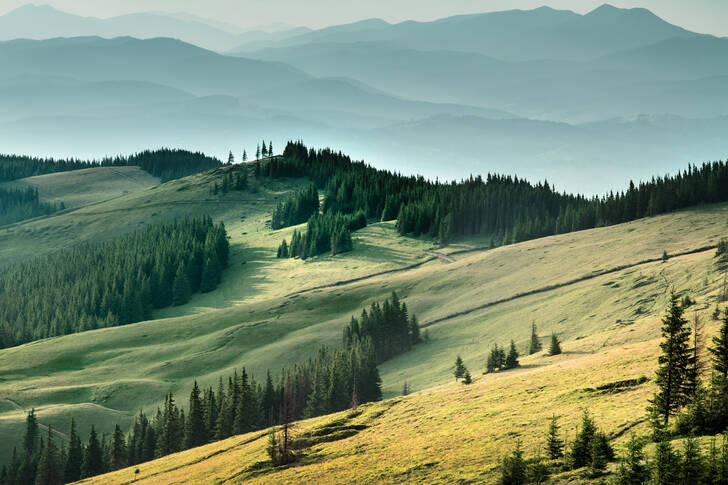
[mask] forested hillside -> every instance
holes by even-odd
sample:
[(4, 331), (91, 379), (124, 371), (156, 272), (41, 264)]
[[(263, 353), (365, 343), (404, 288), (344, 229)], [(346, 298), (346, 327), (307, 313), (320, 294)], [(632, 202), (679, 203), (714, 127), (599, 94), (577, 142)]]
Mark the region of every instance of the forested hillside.
[(210, 292), (219, 284), (223, 270), (228, 264), (228, 244), (223, 224), (216, 225), (208, 218), (181, 220), (171, 224), (156, 225), (107, 243), (79, 245), (41, 258), (4, 267), (0, 271), (0, 345), (8, 347), (44, 338), (63, 335), (92, 329), (122, 325), (149, 319), (154, 309), (186, 303), (193, 292)]
[(7, 189), (0, 187), (0, 226), (18, 221), (52, 213), (63, 208), (63, 204), (57, 204), (40, 202), (38, 190), (29, 187), (25, 189)]

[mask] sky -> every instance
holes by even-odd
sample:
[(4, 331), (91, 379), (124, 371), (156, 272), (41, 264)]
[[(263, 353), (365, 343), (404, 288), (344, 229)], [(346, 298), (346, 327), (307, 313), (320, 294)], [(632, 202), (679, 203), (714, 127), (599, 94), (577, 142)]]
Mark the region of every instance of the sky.
[[(85, 16), (108, 17), (132, 12), (149, 11), (184, 12), (228, 23), (244, 28), (252, 28), (277, 23), (317, 28), (375, 17), (394, 22), (405, 20), (432, 20), (452, 15), (512, 9), (530, 9), (545, 5), (555, 8), (585, 13), (602, 4), (605, 0), (371, 0), (363, 1), (341, 0), (37, 0), (30, 2), (23, 0), (0, 0), (0, 14), (29, 3), (50, 5), (60, 10)], [(611, 5), (624, 8), (644, 7), (670, 22), (693, 31), (728, 37), (728, 0), (610, 0)]]

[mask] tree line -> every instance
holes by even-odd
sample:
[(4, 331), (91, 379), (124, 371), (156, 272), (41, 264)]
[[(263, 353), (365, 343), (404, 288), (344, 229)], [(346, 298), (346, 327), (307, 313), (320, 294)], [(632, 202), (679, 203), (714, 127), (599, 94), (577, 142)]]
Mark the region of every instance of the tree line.
[(312, 183), (306, 188), (295, 193), (289, 197), (283, 202), (279, 202), (273, 212), (271, 220), (271, 226), (274, 230), (306, 222), (311, 216), (319, 211), (319, 195), (315, 184)]
[(468, 178), (459, 182), (443, 183), (377, 169), (330, 149), (315, 150), (298, 141), (287, 144), (282, 156), (270, 159), (261, 169), (261, 175), (273, 177), (308, 177), (319, 187), (326, 188), (322, 211), (349, 214), (361, 210), (367, 218), (381, 221), (396, 220), (400, 235), (429, 235), (444, 243), (454, 237), (482, 234), (491, 236), (493, 245), (507, 244), (544, 236), (615, 224), (700, 204), (728, 201), (728, 165), (724, 162), (705, 163), (701, 166), (691, 165), (684, 171), (635, 184), (631, 181), (626, 191), (590, 198), (558, 192), (546, 181), (533, 184), (517, 177), (492, 174)]
[(75, 159), (65, 159), (43, 158), (20, 155), (0, 155), (0, 182), (9, 181), (39, 175), (106, 166), (138, 166), (143, 170), (166, 181), (187, 176), (221, 166), (222, 162), (214, 157), (210, 157), (200, 152), (177, 149), (162, 148), (155, 150), (147, 150), (127, 156), (106, 157), (99, 160), (86, 161)]
[(284, 239), (279, 246), (277, 254), (279, 258), (289, 258), (297, 257), (303, 259), (326, 253), (333, 255), (353, 250), (353, 245), (351, 235), (353, 231), (366, 227), (367, 221), (364, 213), (360, 211), (354, 214), (346, 214), (328, 212), (323, 214), (315, 213), (309, 218), (305, 233), (294, 230), (289, 243)]
[(149, 319), (154, 308), (185, 304), (193, 293), (213, 291), (220, 282), (223, 269), (228, 265), (229, 247), (224, 224), (214, 224), (209, 216), (156, 225), (104, 243), (83, 244), (26, 262), (19, 262), (0, 268), (0, 347), (9, 347), (40, 339), (104, 327), (128, 324)]
[(65, 208), (64, 203), (50, 203), (40, 201), (39, 194), (37, 188), (30, 187), (22, 188), (4, 188), (0, 187), (0, 226), (39, 216), (50, 214)]
[[(231, 436), (279, 425), (287, 429), (292, 421), (336, 412), (382, 399), (381, 380), (377, 366), (379, 358), (372, 336), (388, 331), (395, 340), (400, 332), (397, 324), (381, 326), (371, 319), (384, 318), (384, 310), (389, 319), (412, 324), (416, 317), (407, 318), (406, 305), (394, 294), (383, 303), (373, 305), (369, 313), (377, 316), (367, 318), (363, 328), (380, 327), (380, 332), (360, 333), (348, 340), (344, 348), (338, 349), (321, 346), (316, 354), (302, 363), (281, 371), (277, 378), (268, 369), (264, 382), (259, 382), (243, 368), (224, 378), (220, 377), (216, 387), (201, 388), (195, 380), (185, 409), (178, 405), (172, 392), (166, 395), (163, 404), (151, 417), (140, 411), (126, 435), (117, 423), (111, 436), (99, 435), (92, 425), (87, 443), (82, 443), (72, 419), (68, 447), (56, 445), (51, 430), (45, 438), (41, 435), (35, 410), (27, 414), (25, 435), (20, 452), (15, 447), (10, 463), (0, 470), (0, 485), (53, 485), (66, 483), (146, 462), (173, 453), (227, 438)], [(272, 456), (282, 460), (287, 456), (285, 447), (276, 446)]]

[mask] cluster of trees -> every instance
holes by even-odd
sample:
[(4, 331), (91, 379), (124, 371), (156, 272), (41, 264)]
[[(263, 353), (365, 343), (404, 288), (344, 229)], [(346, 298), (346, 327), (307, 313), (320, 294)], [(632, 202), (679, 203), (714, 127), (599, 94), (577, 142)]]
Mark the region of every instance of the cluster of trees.
[(12, 155), (0, 154), (0, 182), (10, 181), (28, 177), (50, 173), (69, 171), (95, 167), (100, 165), (100, 162), (83, 161), (75, 159), (65, 159), (43, 158), (33, 157), (21, 155)]
[(306, 232), (304, 233), (294, 230), (289, 244), (284, 238), (279, 246), (277, 254), (279, 258), (297, 257), (304, 259), (329, 252), (333, 255), (353, 250), (351, 235), (352, 231), (366, 227), (367, 221), (363, 212), (349, 215), (329, 212), (323, 214), (315, 213), (308, 220)]
[(586, 474), (590, 477), (596, 477), (604, 473), (608, 463), (615, 460), (615, 453), (606, 434), (598, 429), (593, 419), (587, 410), (583, 411), (581, 423), (572, 442), (567, 444), (561, 436), (561, 429), (556, 416), (551, 419), (544, 443), (548, 462), (544, 462), (541, 456), (528, 460), (524, 459), (524, 454), (518, 441), (512, 454), (503, 458), (501, 469), (501, 485), (521, 485), (529, 483), (544, 483), (553, 472), (586, 468)]
[(497, 344), (494, 344), (487, 358), (486, 365), (486, 373), (491, 373), (496, 371), (513, 369), (521, 365), (518, 360), (519, 354), (512, 339), (510, 345), (508, 352), (506, 353), (505, 349)]
[(221, 193), (226, 194), (232, 190), (239, 191), (245, 190), (248, 186), (248, 170), (246, 165), (235, 165), (220, 171), (222, 175), (220, 184), (216, 179), (210, 191), (214, 195)]
[(269, 141), (267, 145), (265, 140), (262, 141), (262, 149), (261, 144), (257, 144), (255, 156), (257, 161), (262, 157), (264, 158), (269, 157), (273, 157), (274, 153), (273, 148), (272, 141)]
[(68, 448), (56, 446), (51, 430), (44, 441), (41, 436), (35, 411), (28, 413), (23, 449), (20, 454), (15, 449), (9, 465), (0, 469), (0, 485), (58, 485), (138, 464), (173, 453), (236, 435), (280, 424), (287, 426), (293, 420), (337, 412), (359, 404), (381, 399), (381, 383), (372, 345), (367, 339), (344, 351), (322, 347), (317, 355), (302, 365), (283, 371), (275, 383), (269, 370), (264, 384), (260, 384), (243, 369), (228, 377), (227, 382), (220, 378), (216, 391), (211, 387), (202, 389), (194, 382), (186, 410), (177, 405), (171, 393), (167, 395), (163, 406), (150, 418), (141, 412), (137, 415), (129, 433), (125, 435), (117, 424), (111, 437), (99, 436), (92, 425), (87, 445), (83, 445), (72, 420)]
[(40, 158), (14, 155), (0, 155), (0, 182), (13, 180), (38, 175), (105, 166), (137, 166), (155, 176), (161, 178), (163, 182), (205, 171), (221, 166), (222, 162), (216, 158), (208, 156), (200, 152), (193, 152), (186, 150), (162, 148), (154, 150), (147, 150), (128, 156), (107, 157), (100, 160), (88, 161), (69, 159)]
[(420, 331), (417, 319), (414, 313), (410, 316), (405, 302), (401, 301), (394, 290), (390, 297), (381, 304), (373, 301), (368, 312), (364, 308), (358, 320), (353, 315), (350, 322), (344, 329), (343, 334), (344, 348), (349, 349), (366, 341), (370, 341), (374, 348), (377, 362), (382, 362), (408, 350), (414, 345), (420, 342)]
[(271, 225), (273, 229), (278, 229), (306, 222), (312, 215), (318, 213), (319, 209), (319, 194), (315, 184), (312, 183), (305, 189), (298, 191), (283, 202), (278, 203), (273, 213), (271, 221)]
[(84, 244), (29, 261), (12, 264), (0, 269), (0, 347), (8, 347), (39, 339), (103, 327), (127, 324), (148, 319), (153, 309), (186, 303), (194, 292), (212, 291), (221, 280), (222, 271), (228, 264), (229, 247), (224, 224), (214, 224), (208, 216), (152, 226), (108, 242), (93, 244)]
[(372, 168), (363, 162), (356, 162), (339, 152), (309, 149), (301, 142), (288, 142), (282, 157), (272, 160), (263, 168), (264, 175), (275, 177), (293, 177), (308, 176), (320, 187), (326, 187), (323, 210), (344, 213), (362, 210), (367, 218), (386, 221), (396, 219), (400, 234), (427, 235), (437, 238), (444, 243), (453, 237), (476, 234), (490, 234), (496, 244), (517, 242), (537, 237), (620, 223), (694, 205), (728, 200), (728, 165), (723, 162), (706, 163), (700, 167), (693, 165), (677, 175), (654, 178), (637, 186), (631, 182), (627, 191), (592, 198), (556, 192), (547, 182), (533, 184), (517, 177), (488, 174), (485, 178), (473, 177), (460, 182), (440, 183)]
[(0, 225), (4, 225), (23, 220), (53, 213), (64, 208), (63, 203), (56, 204), (52, 203), (40, 202), (39, 195), (37, 188), (28, 187), (24, 189), (15, 189), (11, 188), (7, 189), (0, 187)]

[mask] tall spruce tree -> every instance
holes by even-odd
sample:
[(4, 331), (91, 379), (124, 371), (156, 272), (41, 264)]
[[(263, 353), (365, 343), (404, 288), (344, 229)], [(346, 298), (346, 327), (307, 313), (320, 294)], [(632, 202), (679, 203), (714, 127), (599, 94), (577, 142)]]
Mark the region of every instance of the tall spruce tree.
[(535, 323), (532, 323), (531, 334), (531, 338), (529, 348), (529, 356), (542, 350), (542, 345), (540, 339), (538, 335), (537, 327)]
[(92, 477), (103, 473), (104, 469), (103, 450), (97, 434), (93, 425), (92, 424), (89, 437), (89, 441), (84, 450), (81, 472), (82, 478)]
[(652, 476), (652, 483), (656, 485), (674, 485), (678, 483), (679, 458), (672, 448), (670, 441), (661, 441), (656, 445)]
[(180, 263), (175, 276), (172, 288), (172, 302), (176, 307), (184, 304), (190, 300), (191, 292), (189, 280), (185, 268), (184, 263)]
[(199, 388), (196, 379), (190, 394), (188, 410), (185, 426), (185, 448), (191, 448), (199, 446), (207, 442), (207, 430), (205, 426), (205, 419), (203, 405)]
[(39, 428), (34, 408), (26, 415), (26, 422), (24, 439), (23, 450), (26, 457), (33, 457), (39, 449), (40, 443), (40, 439)]
[(683, 316), (683, 310), (676, 293), (672, 290), (668, 306), (667, 313), (662, 321), (662, 331), (663, 341), (660, 346), (662, 352), (658, 359), (658, 368), (656, 372), (656, 382), (658, 390), (651, 402), (651, 412), (661, 423), (655, 423), (665, 426), (669, 423), (670, 416), (674, 415), (685, 402), (684, 383), (692, 352), (689, 343), (691, 333), (687, 321)]
[(560, 436), (560, 427), (558, 423), (558, 416), (553, 415), (550, 422), (547, 437), (546, 447), (549, 459), (554, 460), (562, 458), (563, 456), (564, 441)]
[(519, 355), (516, 348), (515, 343), (512, 339), (511, 341), (509, 351), (506, 357), (505, 362), (504, 369), (512, 369), (517, 367), (520, 365), (518, 359)]
[(120, 426), (116, 423), (111, 439), (110, 447), (109, 468), (111, 471), (120, 469), (126, 467), (128, 464), (128, 451), (125, 438)]
[(56, 446), (52, 434), (52, 428), (49, 424), (47, 438), (43, 450), (40, 455), (38, 462), (35, 480), (35, 485), (61, 485), (63, 482), (63, 465), (62, 467), (60, 452)]
[(549, 351), (549, 355), (553, 356), (561, 354), (562, 352), (560, 341), (558, 337), (555, 333), (552, 333), (550, 346)]
[(81, 477), (81, 469), (83, 457), (83, 449), (80, 438), (77, 432), (74, 418), (71, 418), (71, 423), (69, 435), (69, 443), (68, 452), (65, 465), (64, 476), (66, 483), (79, 480)]
[(465, 373), (466, 369), (464, 365), (463, 361), (460, 355), (458, 355), (455, 362), (454, 375), (455, 379), (457, 380), (463, 377)]

